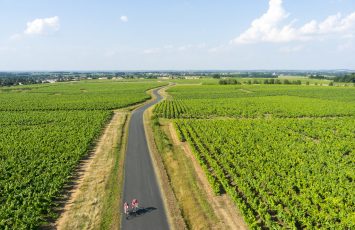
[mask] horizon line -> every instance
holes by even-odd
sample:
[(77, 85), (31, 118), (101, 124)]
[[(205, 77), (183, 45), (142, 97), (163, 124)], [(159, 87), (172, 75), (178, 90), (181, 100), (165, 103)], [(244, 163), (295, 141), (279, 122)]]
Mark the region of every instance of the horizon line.
[(295, 71), (302, 72), (331, 72), (338, 71), (351, 72), (355, 72), (355, 69), (335, 68), (337, 69), (175, 69), (177, 70), (171, 69), (156, 69), (134, 70), (135, 69), (117, 70), (110, 69), (102, 70), (95, 69), (91, 70), (71, 70), (67, 69), (57, 70), (0, 70), (0, 74), (2, 72), (20, 72), (18, 73), (25, 72), (250, 72), (248, 71), (255, 72), (265, 71), (268, 72), (276, 71), (283, 72), (297, 72)]

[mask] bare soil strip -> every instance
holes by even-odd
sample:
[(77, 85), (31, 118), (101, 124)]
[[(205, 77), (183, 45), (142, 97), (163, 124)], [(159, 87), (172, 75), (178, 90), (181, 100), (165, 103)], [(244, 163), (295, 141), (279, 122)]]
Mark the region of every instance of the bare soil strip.
[(123, 109), (114, 111), (114, 114), (110, 122), (105, 129), (103, 134), (98, 142), (93, 154), (82, 166), (79, 177), (68, 201), (65, 205), (62, 213), (55, 224), (55, 228), (60, 229), (98, 229), (101, 221), (101, 215), (103, 211), (103, 207), (105, 202), (105, 197), (110, 174), (114, 166), (115, 154), (120, 154), (118, 148), (122, 133), (122, 130), (129, 112)]
[(199, 185), (202, 187), (206, 194), (214, 212), (217, 217), (222, 223), (223, 229), (249, 229), (243, 219), (242, 215), (233, 203), (233, 202), (228, 195), (215, 196), (202, 169), (198, 162), (195, 158), (192, 152), (188, 143), (186, 142), (181, 142), (178, 137), (175, 129), (171, 121), (169, 124), (169, 130), (174, 146), (180, 146), (184, 151), (186, 155), (190, 159), (194, 166), (195, 171), (198, 178)]

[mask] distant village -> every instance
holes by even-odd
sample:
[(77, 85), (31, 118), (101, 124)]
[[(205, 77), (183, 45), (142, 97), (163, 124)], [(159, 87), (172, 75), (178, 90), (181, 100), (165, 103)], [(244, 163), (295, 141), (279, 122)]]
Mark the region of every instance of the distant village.
[(276, 78), (286, 76), (301, 76), (322, 79), (332, 77), (340, 77), (348, 74), (352, 71), (345, 70), (323, 71), (273, 71), (270, 70), (266, 71), (140, 71), (134, 72), (126, 71), (128, 72), (116, 71), (84, 71), (80, 72), (76, 71), (30, 72), (0, 72), (0, 86), (26, 85), (31, 84), (40, 84), (60, 82), (85, 80), (94, 79), (110, 79), (115, 80), (138, 79), (158, 79), (162, 80), (177, 79), (197, 79), (205, 77), (210, 77), (219, 79), (238, 78)]

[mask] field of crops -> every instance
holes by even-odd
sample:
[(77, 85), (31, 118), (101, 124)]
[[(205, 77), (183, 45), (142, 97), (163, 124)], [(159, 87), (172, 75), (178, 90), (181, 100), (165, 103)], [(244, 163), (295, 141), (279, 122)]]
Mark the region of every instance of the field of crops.
[(223, 86), (217, 85), (178, 85), (169, 89), (168, 92), (176, 99), (205, 99), (228, 98), (253, 97), (272, 96), (281, 96), (285, 95), (290, 96), (294, 96), (332, 100), (349, 102), (354, 101), (355, 93), (354, 87), (328, 87), (312, 86), (274, 85), (227, 85)]
[(156, 111), (159, 116), (170, 118), (195, 118), (218, 117), (256, 118), (272, 116), (277, 117), (325, 117), (350, 116), (355, 114), (355, 102), (350, 103), (310, 98), (304, 98), (292, 96), (270, 96), (266, 97), (232, 98), (225, 99), (221, 98), (211, 100), (211, 99), (178, 100), (170, 101), (168, 100), (158, 105)]
[(138, 83), (128, 82), (124, 83), (112, 81), (110, 82), (89, 81), (87, 82), (77, 82), (69, 83), (26, 86), (7, 88), (0, 88), (0, 111), (20, 111), (29, 110), (33, 111), (48, 110), (107, 110), (124, 107), (131, 104), (141, 102), (149, 98), (149, 96), (144, 91), (150, 88), (161, 84), (162, 83), (144, 82)]
[(156, 106), (155, 113), (162, 118), (175, 118), (174, 123), (181, 140), (188, 142), (201, 165), (214, 191), (218, 194), (226, 192), (234, 201), (242, 212), (245, 220), (252, 229), (264, 228), (285, 229), (289, 228), (326, 229), (350, 229), (355, 227), (355, 162), (354, 158), (355, 146), (355, 93), (355, 89), (343, 87), (281, 86), (176, 86), (168, 90), (172, 98)]
[(100, 134), (103, 127), (111, 117), (111, 109), (125, 107), (145, 100), (150, 97), (144, 91), (162, 84), (154, 82), (134, 83), (119, 83), (111, 81), (93, 82), (87, 82), (54, 84), (24, 87), (0, 88), (0, 200), (0, 229), (33, 229), (41, 225), (50, 217), (54, 215), (52, 208), (55, 204), (54, 199), (58, 198), (63, 187), (70, 177), (73, 170), (81, 159), (91, 150), (95, 141)]
[(355, 89), (342, 87), (335, 88), (325, 87), (301, 86), (267, 86), (264, 85), (260, 86), (179, 86), (170, 88), (169, 93), (173, 96), (174, 100), (167, 100), (157, 106), (155, 111), (159, 116), (169, 118), (200, 118), (223, 117), (248, 118), (275, 117), (328, 117), (351, 116), (355, 115)]

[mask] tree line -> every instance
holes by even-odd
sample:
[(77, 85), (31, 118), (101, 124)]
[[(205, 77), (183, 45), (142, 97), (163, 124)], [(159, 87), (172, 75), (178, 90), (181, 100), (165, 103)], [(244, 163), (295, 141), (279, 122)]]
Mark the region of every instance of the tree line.
[(351, 83), (355, 83), (355, 73), (351, 73), (353, 74), (347, 74), (349, 75), (335, 77), (333, 80), (336, 82), (344, 82)]
[[(301, 80), (296, 80), (290, 81), (292, 80), (285, 79), (281, 81), (280, 79), (276, 79), (272, 78), (273, 79), (269, 79), (259, 80), (255, 79), (251, 80), (251, 79), (248, 80), (243, 82), (243, 84), (277, 84), (294, 85), (300, 85), (302, 84)], [(232, 79), (220, 79), (219, 82), (220, 85), (237, 85), (242, 84), (241, 82), (236, 79), (230, 78)]]

